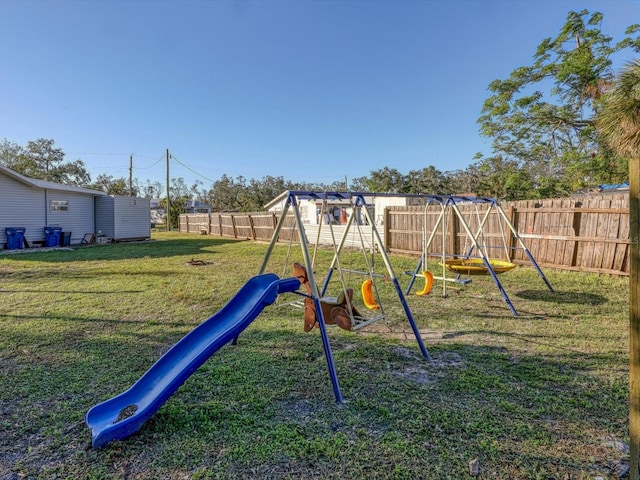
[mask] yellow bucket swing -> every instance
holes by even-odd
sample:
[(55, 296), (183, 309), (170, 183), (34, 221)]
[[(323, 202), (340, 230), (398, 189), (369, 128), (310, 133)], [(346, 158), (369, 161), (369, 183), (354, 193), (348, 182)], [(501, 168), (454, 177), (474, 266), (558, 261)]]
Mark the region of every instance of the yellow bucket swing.
[(380, 306), (376, 300), (373, 290), (373, 279), (367, 279), (362, 283), (361, 290), (362, 298), (363, 302), (368, 309), (373, 310), (379, 310)]
[(416, 291), (416, 296), (424, 296), (430, 293), (432, 289), (434, 282), (434, 277), (432, 273), (426, 270), (424, 270), (422, 274), (425, 280), (424, 287), (420, 290)]

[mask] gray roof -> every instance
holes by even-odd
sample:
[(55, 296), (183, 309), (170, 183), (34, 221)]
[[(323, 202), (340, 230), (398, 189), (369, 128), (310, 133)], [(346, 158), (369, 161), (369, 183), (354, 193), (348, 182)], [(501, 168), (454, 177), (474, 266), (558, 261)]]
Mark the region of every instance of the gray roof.
[(53, 182), (30, 178), (20, 174), (0, 164), (0, 172), (22, 183), (35, 188), (79, 193), (97, 196), (105, 196), (108, 194), (102, 191), (95, 190)]

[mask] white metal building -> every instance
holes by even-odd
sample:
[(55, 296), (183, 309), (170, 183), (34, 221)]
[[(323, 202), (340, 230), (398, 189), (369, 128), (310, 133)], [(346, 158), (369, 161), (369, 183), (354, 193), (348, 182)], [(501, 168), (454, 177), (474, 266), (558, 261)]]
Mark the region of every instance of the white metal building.
[[(0, 249), (7, 243), (6, 228), (25, 228), (24, 237), (28, 243), (43, 242), (45, 238), (44, 227), (60, 227), (63, 233), (70, 237), (70, 244), (79, 244), (87, 233), (97, 233), (97, 216), (96, 199), (110, 198), (105, 192), (78, 187), (65, 185), (26, 177), (0, 164)], [(148, 200), (144, 218), (139, 221), (150, 230)]]
[(133, 240), (142, 240), (150, 238), (151, 233), (150, 210), (150, 199), (134, 197), (113, 195), (115, 196), (101, 196), (95, 198), (95, 204), (96, 218), (95, 227), (96, 231), (107, 237), (116, 241)]

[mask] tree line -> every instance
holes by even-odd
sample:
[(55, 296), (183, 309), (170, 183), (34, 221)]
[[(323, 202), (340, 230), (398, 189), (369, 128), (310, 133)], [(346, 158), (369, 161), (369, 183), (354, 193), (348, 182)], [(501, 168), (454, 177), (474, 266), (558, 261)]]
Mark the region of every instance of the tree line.
[[(431, 165), (404, 173), (392, 167), (371, 171), (368, 176), (328, 184), (296, 183), (281, 177), (267, 176), (259, 180), (224, 175), (207, 187), (200, 180), (190, 185), (181, 178), (171, 178), (168, 193), (176, 214), (191, 200), (211, 205), (215, 211), (257, 211), (284, 190), (354, 191), (404, 193), (474, 193), (503, 200), (517, 200), (566, 196), (582, 188), (628, 181), (628, 158), (611, 146), (610, 138), (598, 125), (598, 120), (606, 111), (607, 101), (618, 83), (611, 56), (622, 51), (640, 53), (640, 24), (628, 26), (624, 38), (616, 41), (601, 31), (603, 14), (584, 11), (569, 13), (557, 36), (543, 39), (534, 53), (532, 65), (516, 67), (506, 79), (492, 81), (488, 87), (490, 94), (483, 104), (478, 121), (479, 133), (491, 140), (491, 155), (476, 154), (466, 169), (443, 172)], [(20, 146), (6, 139), (0, 143), (0, 163), (26, 176), (99, 190), (111, 194), (166, 198), (165, 187), (158, 181), (118, 178), (103, 173), (92, 179), (83, 160), (65, 161), (65, 153), (54, 145), (54, 140), (41, 138)]]

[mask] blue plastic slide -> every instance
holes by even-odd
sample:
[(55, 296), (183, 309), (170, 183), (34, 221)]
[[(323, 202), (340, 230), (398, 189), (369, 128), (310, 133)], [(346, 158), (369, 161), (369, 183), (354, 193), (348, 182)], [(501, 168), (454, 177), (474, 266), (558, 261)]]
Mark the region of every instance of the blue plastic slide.
[(121, 394), (91, 408), (86, 415), (86, 423), (92, 431), (92, 443), (94, 448), (98, 448), (112, 441), (126, 438), (137, 432), (142, 426), (193, 373), (212, 355), (225, 345), (239, 336), (266, 306), (274, 302), (278, 294), (297, 290), (301, 284), (297, 278), (280, 279), (276, 274), (264, 274), (252, 277), (224, 307), (210, 318), (192, 330), (169, 350), (130, 388)]

